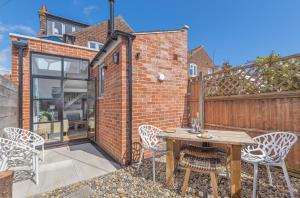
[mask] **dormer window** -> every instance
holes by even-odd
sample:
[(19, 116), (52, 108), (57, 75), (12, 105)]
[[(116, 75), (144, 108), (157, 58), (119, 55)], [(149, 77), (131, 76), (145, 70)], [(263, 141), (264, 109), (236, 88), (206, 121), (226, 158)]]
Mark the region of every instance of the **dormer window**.
[(92, 49), (95, 49), (100, 50), (103, 46), (103, 44), (99, 42), (93, 41), (88, 41), (88, 47)]
[(65, 32), (65, 28), (64, 24), (60, 22), (54, 21), (52, 24), (53, 35), (62, 36)]
[(197, 65), (193, 63), (192, 62), (189, 66), (189, 75), (190, 77), (194, 77), (197, 76)]

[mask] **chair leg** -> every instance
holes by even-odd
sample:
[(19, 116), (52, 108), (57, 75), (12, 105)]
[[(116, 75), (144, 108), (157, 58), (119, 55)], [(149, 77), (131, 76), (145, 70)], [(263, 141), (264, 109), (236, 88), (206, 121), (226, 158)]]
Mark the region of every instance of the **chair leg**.
[(183, 196), (187, 193), (186, 192), (188, 185), (190, 177), (191, 172), (191, 168), (186, 168), (186, 171), (184, 181), (182, 188), (181, 196)]
[(44, 162), (45, 155), (44, 150), (44, 145), (42, 145), (42, 161)]
[(215, 172), (210, 172), (211, 184), (213, 194), (213, 198), (218, 198), (218, 188), (217, 181), (217, 177)]
[(39, 157), (37, 155), (35, 158), (35, 176), (36, 180), (35, 178), (36, 182), (37, 186), (39, 183), (39, 163), (38, 165), (39, 161)]
[(290, 180), (286, 166), (285, 162), (283, 162), (285, 161), (281, 162), (281, 166), (283, 170), (284, 175), (289, 191), (291, 198), (295, 198), (295, 196), (293, 192), (293, 188), (291, 183)]
[(258, 175), (258, 164), (256, 163), (254, 163), (254, 170), (253, 185), (253, 189), (252, 198), (256, 198), (257, 183)]
[(152, 156), (153, 166), (153, 182), (155, 182), (155, 153), (154, 151)]
[(271, 173), (270, 168), (270, 166), (268, 165), (266, 165), (268, 175), (269, 181), (269, 185), (273, 186), (273, 182)]
[(144, 154), (144, 148), (142, 148), (142, 149), (139, 161), (138, 165), (137, 170), (139, 170), (140, 166), (141, 165)]

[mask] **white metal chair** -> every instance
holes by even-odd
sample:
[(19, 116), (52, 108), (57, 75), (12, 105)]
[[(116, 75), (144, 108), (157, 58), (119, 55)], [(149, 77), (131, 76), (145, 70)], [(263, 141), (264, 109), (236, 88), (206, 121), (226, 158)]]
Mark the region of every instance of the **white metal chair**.
[(4, 171), (8, 169), (13, 167), (24, 166), (29, 166), (30, 168), (33, 172), (35, 176), (35, 183), (38, 184), (39, 182), (39, 170), (38, 161), (39, 151), (38, 151), (30, 146), (23, 144), (24, 143), (14, 141), (9, 139), (1, 138), (0, 139), (0, 171)]
[(24, 144), (32, 146), (35, 150), (37, 148), (35, 147), (41, 146), (42, 150), (42, 161), (44, 161), (44, 145), (45, 141), (43, 137), (42, 137), (36, 133), (32, 132), (28, 130), (18, 128), (10, 127), (6, 127), (8, 128), (4, 128), (4, 137), (14, 141), (23, 143)]
[(159, 142), (159, 138), (158, 140), (157, 135), (158, 134), (162, 131), (160, 129), (154, 126), (150, 125), (140, 125), (138, 129), (140, 137), (141, 137), (142, 141), (142, 148), (141, 155), (139, 160), (138, 167), (137, 169), (139, 170), (142, 160), (144, 156), (144, 151), (146, 150), (150, 150), (152, 151), (153, 171), (153, 180), (155, 183), (155, 159), (156, 153), (164, 152), (167, 150), (166, 149), (163, 143)]
[(253, 163), (254, 165), (253, 191), (253, 198), (257, 197), (256, 196), (257, 177), (258, 171), (258, 164), (265, 165), (267, 169), (269, 180), (269, 185), (273, 185), (272, 177), (270, 170), (270, 166), (278, 166), (282, 168), (284, 175), (289, 191), (291, 197), (293, 198), (295, 197), (286, 166), (285, 161), (284, 161), (289, 151), (298, 138), (295, 134), (286, 132), (276, 132), (254, 137), (254, 141), (258, 144), (249, 146), (242, 150), (242, 159), (247, 162)]

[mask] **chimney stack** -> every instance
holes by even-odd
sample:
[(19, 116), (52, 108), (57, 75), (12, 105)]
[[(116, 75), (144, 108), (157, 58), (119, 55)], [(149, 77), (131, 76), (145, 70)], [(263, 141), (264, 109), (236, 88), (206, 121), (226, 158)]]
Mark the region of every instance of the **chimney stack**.
[(39, 37), (45, 36), (47, 32), (47, 28), (46, 13), (47, 13), (46, 6), (44, 5), (42, 5), (42, 7), (40, 11), (39, 12), (40, 29), (40, 30), (38, 34)]
[(113, 36), (114, 30), (115, 32), (114, 25), (114, 0), (109, 0), (110, 6), (110, 17), (108, 27), (108, 36)]

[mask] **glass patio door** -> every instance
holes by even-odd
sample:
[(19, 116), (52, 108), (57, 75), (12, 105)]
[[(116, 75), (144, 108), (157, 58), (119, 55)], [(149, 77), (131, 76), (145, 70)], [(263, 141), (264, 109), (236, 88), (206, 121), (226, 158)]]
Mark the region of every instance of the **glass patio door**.
[(96, 119), (95, 114), (96, 116), (95, 111), (96, 91), (95, 86), (96, 86), (95, 82), (96, 84), (95, 78), (88, 80), (88, 89), (87, 106), (87, 110), (88, 128), (88, 137), (90, 140), (95, 142), (96, 138), (95, 133), (96, 135), (96, 130), (95, 123)]

